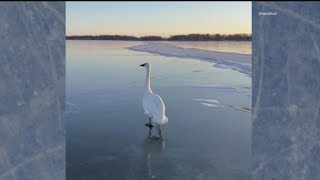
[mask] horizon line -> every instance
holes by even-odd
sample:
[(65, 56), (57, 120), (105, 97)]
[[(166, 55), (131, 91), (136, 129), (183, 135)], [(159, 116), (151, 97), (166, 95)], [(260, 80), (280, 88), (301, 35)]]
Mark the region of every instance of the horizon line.
[(162, 36), (164, 35), (142, 35), (138, 36), (136, 35), (120, 34), (101, 34), (95, 35), (91, 34), (77, 35), (65, 35), (68, 36), (107, 36), (105, 35), (112, 36), (125, 36), (142, 37), (152, 36), (167, 37), (181, 35), (208, 35), (206, 34), (211, 35), (251, 35), (252, 37), (252, 33), (235, 33), (229, 34), (213, 33), (189, 33), (187, 34), (177, 34)]

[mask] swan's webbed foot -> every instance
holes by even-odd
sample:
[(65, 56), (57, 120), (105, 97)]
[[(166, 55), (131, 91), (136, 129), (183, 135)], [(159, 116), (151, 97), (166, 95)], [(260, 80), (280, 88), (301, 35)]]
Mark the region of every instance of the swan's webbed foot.
[(154, 126), (153, 127), (152, 123), (146, 123), (145, 126), (149, 127), (151, 130)]

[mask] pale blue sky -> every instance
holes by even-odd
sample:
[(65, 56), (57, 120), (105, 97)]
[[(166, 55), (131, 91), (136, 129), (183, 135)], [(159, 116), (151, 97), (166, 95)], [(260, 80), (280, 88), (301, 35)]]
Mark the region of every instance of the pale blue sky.
[(225, 34), (244, 33), (251, 34), (251, 2), (66, 2), (66, 13), (67, 35), (91, 35), (108, 34), (131, 35), (137, 36), (154, 35), (167, 36), (177, 34), (204, 33), (214, 34), (215, 33)]

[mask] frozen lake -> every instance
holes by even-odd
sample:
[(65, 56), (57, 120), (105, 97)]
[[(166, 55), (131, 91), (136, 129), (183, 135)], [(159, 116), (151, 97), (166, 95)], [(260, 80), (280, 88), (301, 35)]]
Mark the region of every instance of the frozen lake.
[[(67, 179), (81, 180), (86, 179), (106, 179), (135, 180), (154, 179), (173, 180), (177, 179), (192, 180), (210, 180), (214, 179), (235, 180), (245, 180), (250, 179), (251, 137), (251, 77), (238, 71), (215, 67), (214, 63), (198, 59), (164, 56), (157, 54), (129, 50), (128, 48), (145, 43), (141, 42), (119, 41), (71, 41), (67, 40), (67, 110), (66, 114), (67, 130)], [(146, 69), (138, 65), (148, 62), (152, 65), (151, 82), (153, 92), (160, 95), (166, 105), (166, 112), (169, 122), (162, 127), (163, 140), (155, 138), (148, 138), (148, 128), (144, 126), (146, 119), (143, 113), (142, 102)], [(186, 48), (194, 48), (212, 51), (218, 51), (251, 54), (251, 42), (186, 42), (170, 42), (171, 45)], [(157, 136), (155, 127), (152, 132)]]

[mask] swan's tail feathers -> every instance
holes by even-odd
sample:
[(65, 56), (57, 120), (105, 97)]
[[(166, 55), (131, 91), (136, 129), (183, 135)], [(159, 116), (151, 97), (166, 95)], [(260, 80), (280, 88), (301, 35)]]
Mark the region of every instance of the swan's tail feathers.
[(168, 122), (168, 119), (165, 115), (162, 120), (163, 125), (164, 124)]

